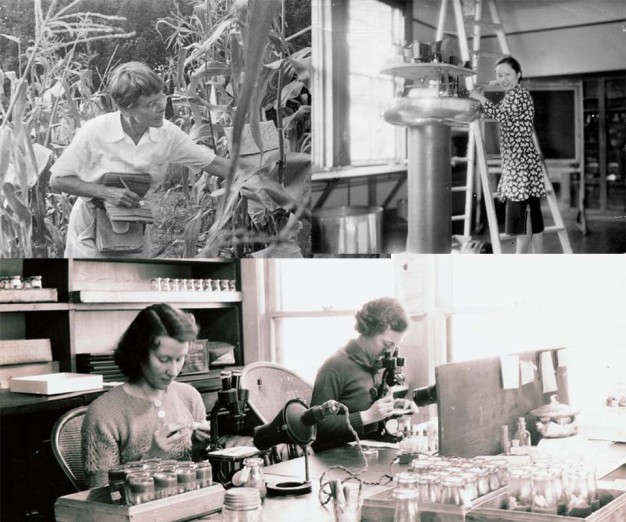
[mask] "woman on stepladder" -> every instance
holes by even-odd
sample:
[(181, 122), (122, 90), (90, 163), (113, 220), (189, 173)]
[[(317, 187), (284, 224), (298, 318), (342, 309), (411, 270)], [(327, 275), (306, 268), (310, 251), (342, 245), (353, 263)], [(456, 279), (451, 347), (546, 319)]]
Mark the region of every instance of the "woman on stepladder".
[(506, 91), (502, 101), (497, 105), (488, 100), (483, 94), (473, 90), (470, 95), (481, 102), (484, 115), (500, 123), (500, 142), (502, 154), (502, 175), (498, 188), (498, 197), (506, 201), (505, 208), (505, 233), (516, 237), (516, 254), (529, 253), (531, 243), (534, 253), (543, 253), (543, 235), (544, 225), (540, 205), (540, 198), (547, 196), (542, 171), (541, 160), (533, 139), (534, 105), (529, 91), (519, 83), (522, 78), (521, 66), (514, 57), (504, 57), (497, 62), (496, 67), (497, 83)]

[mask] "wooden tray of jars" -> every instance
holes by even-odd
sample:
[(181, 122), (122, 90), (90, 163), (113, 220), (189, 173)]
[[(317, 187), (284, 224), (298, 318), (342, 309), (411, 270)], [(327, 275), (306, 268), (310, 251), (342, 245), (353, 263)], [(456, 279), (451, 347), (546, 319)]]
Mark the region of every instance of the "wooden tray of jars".
[(589, 522), (626, 522), (626, 492), (618, 490), (603, 490), (598, 490), (602, 507), (585, 517), (568, 516), (518, 511), (514, 511), (503, 509), (504, 498), (493, 499), (470, 511), (467, 517), (467, 521), (494, 522), (576, 522), (580, 521)]
[[(419, 503), (420, 522), (465, 522), (468, 513), (475, 508), (491, 502), (498, 506), (506, 496), (506, 486), (482, 496), (474, 500), (471, 507), (443, 504)], [(394, 517), (395, 501), (392, 496), (393, 486), (377, 487), (365, 490), (362, 511), (362, 522), (392, 522)]]
[(162, 522), (186, 520), (217, 512), (222, 509), (225, 490), (221, 484), (208, 487), (135, 506), (116, 505), (111, 503), (109, 491), (107, 487), (96, 488), (60, 497), (54, 505), (55, 519), (60, 522), (152, 522), (157, 520)]

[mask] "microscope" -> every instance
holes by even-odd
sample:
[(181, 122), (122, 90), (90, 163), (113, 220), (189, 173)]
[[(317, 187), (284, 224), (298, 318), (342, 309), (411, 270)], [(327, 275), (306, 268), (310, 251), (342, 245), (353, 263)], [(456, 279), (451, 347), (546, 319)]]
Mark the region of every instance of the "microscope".
[[(377, 400), (390, 394), (395, 399), (405, 398), (409, 390), (403, 371), (406, 362), (405, 358), (399, 356), (397, 347), (393, 352), (385, 352), (382, 362), (383, 373), (381, 382), (377, 389)], [(402, 410), (394, 413), (389, 419), (380, 422), (377, 439), (389, 442), (397, 442), (404, 437), (404, 433), (398, 429), (399, 425), (397, 419), (409, 412)]]
[(219, 441), (218, 418), (220, 411), (225, 410), (229, 412), (234, 424), (235, 432), (239, 432), (243, 429), (246, 417), (245, 411), (247, 402), (249, 395), (249, 390), (240, 387), (241, 371), (221, 371), (220, 376), (222, 385), (222, 389), (217, 392), (218, 398), (210, 413), (211, 439), (208, 451), (212, 451), (223, 448)]

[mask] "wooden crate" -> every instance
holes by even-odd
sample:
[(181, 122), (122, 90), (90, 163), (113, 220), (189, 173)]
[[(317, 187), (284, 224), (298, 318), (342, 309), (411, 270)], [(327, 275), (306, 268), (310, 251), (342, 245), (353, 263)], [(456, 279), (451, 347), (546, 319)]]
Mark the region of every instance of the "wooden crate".
[(111, 504), (109, 493), (106, 487), (97, 488), (61, 497), (56, 502), (54, 508), (56, 521), (61, 522), (150, 522), (156, 521), (163, 522), (187, 520), (222, 510), (224, 495), (224, 488), (220, 484), (136, 506), (124, 506)]
[[(626, 492), (615, 490), (606, 490), (606, 492), (613, 494), (616, 498), (586, 518), (580, 518), (565, 516), (526, 512), (512, 511), (501, 509), (502, 499), (493, 499), (479, 507), (470, 511), (467, 517), (467, 521), (494, 522), (575, 522), (579, 521), (588, 522), (624, 522), (626, 519)], [(601, 495), (604, 490), (600, 490)]]
[[(394, 514), (395, 501), (392, 497), (393, 487), (386, 487), (382, 488), (373, 488), (365, 491), (365, 497), (363, 502), (362, 517), (362, 522), (392, 522)], [(419, 503), (420, 519), (421, 522), (465, 522), (467, 515), (472, 508), (442, 504), (431, 504)], [(482, 505), (493, 500), (497, 506), (506, 495), (506, 488), (501, 488), (473, 501), (474, 507)]]

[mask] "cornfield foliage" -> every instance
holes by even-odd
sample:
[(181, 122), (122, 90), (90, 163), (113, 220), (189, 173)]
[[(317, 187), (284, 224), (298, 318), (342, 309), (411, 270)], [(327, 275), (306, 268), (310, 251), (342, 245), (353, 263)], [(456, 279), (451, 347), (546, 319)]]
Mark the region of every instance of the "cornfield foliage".
[[(234, 166), (222, 187), (207, 174), (184, 173), (179, 185), (192, 212), (184, 228), (184, 256), (301, 255), (308, 224), (309, 184), (310, 170), (307, 154), (285, 153), (283, 138), (292, 136), (290, 149), (306, 153), (310, 134), (306, 125), (311, 110), (308, 98), (310, 48), (292, 52), (279, 26), (280, 0), (206, 0), (197, 2), (192, 17), (183, 17), (179, 12), (159, 21), (156, 28), (169, 28), (167, 42), (173, 53), (165, 78), (175, 111), (173, 119), (197, 141), (215, 149), (218, 154), (232, 157)], [(83, 121), (113, 109), (107, 93), (94, 91), (89, 62), (89, 42), (99, 39), (124, 39), (133, 35), (119, 29), (120, 17), (78, 11), (80, 0), (60, 8), (54, 0), (45, 13), (40, 0), (34, 0), (36, 24), (35, 39), (20, 55), (23, 65), (19, 71), (0, 71), (0, 206), (0, 257), (61, 257), (73, 196), (47, 192), (49, 166), (68, 144)], [(277, 117), (279, 150), (265, 153), (259, 124), (270, 112)], [(241, 134), (246, 126), (260, 151), (256, 160), (245, 168), (234, 167), (240, 154)], [(0, 35), (18, 46), (18, 37)], [(111, 68), (115, 65), (115, 55), (108, 60)]]

